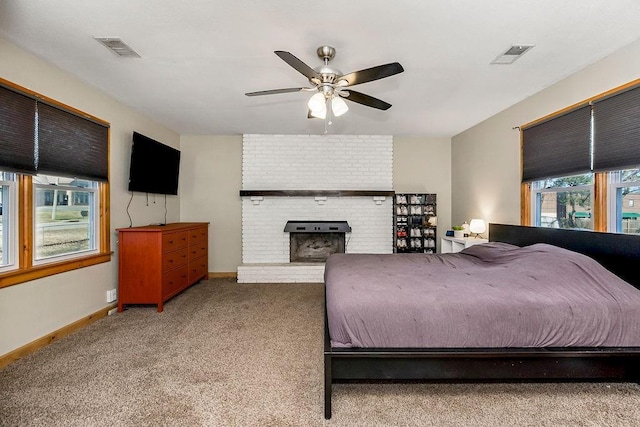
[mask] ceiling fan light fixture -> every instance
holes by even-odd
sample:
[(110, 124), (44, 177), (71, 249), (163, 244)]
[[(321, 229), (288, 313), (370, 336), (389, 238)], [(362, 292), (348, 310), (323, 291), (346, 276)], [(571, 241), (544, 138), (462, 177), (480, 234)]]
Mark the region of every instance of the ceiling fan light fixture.
[(326, 104), (325, 96), (323, 92), (318, 92), (315, 94), (309, 99), (308, 104), (309, 109), (313, 112), (320, 111), (324, 110), (326, 112)]
[(338, 96), (334, 96), (331, 102), (331, 106), (334, 117), (338, 117), (346, 113), (349, 109), (347, 104), (342, 98)]
[(315, 118), (318, 118), (323, 120), (326, 119), (326, 115), (327, 111), (326, 108), (322, 108), (324, 109), (316, 110), (310, 110), (310, 115)]

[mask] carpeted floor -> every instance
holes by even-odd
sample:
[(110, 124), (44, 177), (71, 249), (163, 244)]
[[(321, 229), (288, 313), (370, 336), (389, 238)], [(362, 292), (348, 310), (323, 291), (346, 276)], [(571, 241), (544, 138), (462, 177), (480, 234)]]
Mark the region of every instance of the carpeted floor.
[(633, 384), (362, 384), (334, 385), (333, 418), (326, 422), (322, 415), (323, 285), (239, 285), (230, 280), (209, 280), (192, 287), (167, 303), (163, 313), (158, 314), (154, 307), (132, 307), (123, 313), (105, 318), (9, 366), (0, 372), (0, 425), (23, 426), (108, 426), (322, 426), (635, 426), (640, 425), (640, 386)]

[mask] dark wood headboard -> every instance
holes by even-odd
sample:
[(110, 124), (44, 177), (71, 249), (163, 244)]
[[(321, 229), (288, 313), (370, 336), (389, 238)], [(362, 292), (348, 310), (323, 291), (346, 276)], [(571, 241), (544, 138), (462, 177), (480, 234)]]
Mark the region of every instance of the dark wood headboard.
[(489, 240), (508, 243), (519, 246), (525, 246), (537, 243), (546, 243), (584, 254), (594, 259), (609, 270), (640, 290), (640, 236), (634, 235), (586, 231), (524, 226), (497, 224), (491, 223), (489, 227)]

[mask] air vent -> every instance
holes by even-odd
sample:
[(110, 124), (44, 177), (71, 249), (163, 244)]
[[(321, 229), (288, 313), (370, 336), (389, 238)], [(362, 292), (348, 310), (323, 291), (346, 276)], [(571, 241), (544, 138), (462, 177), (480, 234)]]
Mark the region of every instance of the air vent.
[(115, 54), (121, 57), (140, 58), (140, 55), (137, 53), (119, 38), (110, 37), (106, 38), (95, 37), (95, 39), (105, 46)]
[(514, 45), (508, 48), (505, 52), (494, 59), (490, 64), (497, 64), (502, 65), (511, 64), (519, 58), (525, 53), (536, 45), (527, 44), (529, 45), (519, 44), (521, 45)]

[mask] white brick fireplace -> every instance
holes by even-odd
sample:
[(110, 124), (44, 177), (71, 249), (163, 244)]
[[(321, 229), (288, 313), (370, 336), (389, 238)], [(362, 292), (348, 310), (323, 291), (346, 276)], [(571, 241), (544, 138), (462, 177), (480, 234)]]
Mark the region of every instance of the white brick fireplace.
[(283, 231), (288, 220), (324, 221), (347, 221), (353, 230), (346, 234), (346, 253), (392, 253), (392, 179), (393, 149), (391, 136), (319, 135), (243, 135), (242, 230), (242, 265), (238, 267), (238, 283), (323, 282), (324, 263), (290, 263), (289, 258), (289, 233)]

